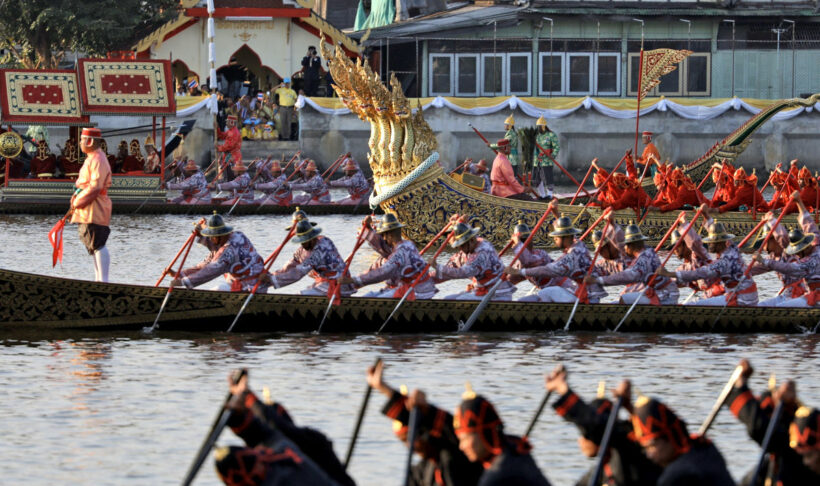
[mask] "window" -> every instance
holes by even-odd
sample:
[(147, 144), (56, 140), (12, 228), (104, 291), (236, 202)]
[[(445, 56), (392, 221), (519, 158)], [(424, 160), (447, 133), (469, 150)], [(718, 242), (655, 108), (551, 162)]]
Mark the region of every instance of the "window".
[(482, 96), (497, 96), (505, 94), (505, 54), (481, 54), (482, 68)]
[(595, 83), (596, 81), (595, 95), (620, 95), (620, 54), (616, 53), (598, 53), (596, 56), (596, 64)]
[(560, 94), (564, 93), (563, 84), (563, 71), (564, 53), (557, 53), (541, 52), (540, 57), (539, 82), (539, 95)]
[[(647, 96), (709, 96), (711, 91), (711, 53), (693, 53), (685, 60), (677, 65), (675, 70), (661, 77), (661, 83), (648, 92)], [(637, 96), (640, 53), (629, 53), (629, 83), (628, 96)]]
[(508, 76), (507, 80), (508, 94), (515, 95), (522, 95), (527, 96), (531, 95), (530, 75), (531, 69), (531, 53), (511, 53), (507, 55), (508, 69)]
[(480, 79), (479, 72), (479, 54), (458, 54), (456, 57), (456, 96), (478, 96), (479, 92), (479, 83)]
[(453, 72), (453, 54), (430, 54), (430, 76), (429, 95), (434, 96), (440, 95), (449, 96), (453, 94), (453, 84), (454, 79)]
[(567, 94), (591, 94), (592, 90), (592, 54), (585, 54), (571, 53), (567, 55)]

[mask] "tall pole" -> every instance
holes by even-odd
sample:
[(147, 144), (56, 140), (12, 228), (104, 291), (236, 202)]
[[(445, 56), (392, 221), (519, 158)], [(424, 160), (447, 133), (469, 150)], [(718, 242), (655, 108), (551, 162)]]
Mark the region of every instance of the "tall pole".
[(791, 46), (792, 48), (792, 60), (791, 77), (792, 81), (791, 92), (791, 97), (794, 98), (795, 96), (795, 41), (795, 34), (796, 28), (795, 21), (786, 19), (784, 19), (784, 22), (791, 24), (792, 36)]
[[(215, 23), (213, 17), (215, 9), (214, 4), (214, 0), (207, 0), (207, 8), (208, 16), (207, 31), (209, 42), (209, 88), (211, 91), (211, 104), (210, 108), (214, 118), (214, 125), (217, 125), (218, 104), (216, 91), (218, 86), (216, 77), (215, 60)], [(216, 157), (217, 140), (218, 140), (216, 131), (214, 134), (214, 156)]]
[(731, 23), (732, 27), (732, 65), (731, 86), (731, 95), (733, 99), (735, 95), (735, 29), (736, 25), (735, 20), (728, 19), (724, 19), (722, 22)]
[[(639, 133), (639, 127), (640, 109), (643, 69), (643, 58), (644, 36), (644, 21), (640, 19), (634, 19), (632, 20), (641, 23), (641, 41), (639, 63), (639, 74), (637, 90), (636, 129), (635, 130), (634, 147), (634, 152), (633, 150), (634, 157), (637, 157), (637, 148)], [(649, 160), (645, 162), (649, 165)]]

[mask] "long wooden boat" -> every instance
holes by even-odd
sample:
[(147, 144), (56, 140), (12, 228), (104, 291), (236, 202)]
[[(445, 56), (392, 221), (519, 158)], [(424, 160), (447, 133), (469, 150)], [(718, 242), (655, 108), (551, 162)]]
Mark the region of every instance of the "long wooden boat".
[[(4, 270), (0, 270), (0, 330), (71, 329), (98, 330), (139, 329), (152, 324), (167, 292), (166, 288), (82, 281)], [(749, 308), (726, 308), (690, 306), (638, 306), (620, 330), (627, 332), (687, 333), (692, 332), (752, 333), (801, 333), (814, 328), (820, 318), (820, 309)], [(196, 332), (226, 331), (248, 294), (200, 290), (174, 289), (160, 320), (160, 329)], [(280, 294), (262, 294), (254, 297), (235, 328), (236, 332), (315, 332), (327, 307), (327, 298)], [(557, 331), (563, 328), (571, 310), (572, 304), (491, 302), (473, 327), (474, 332), (493, 332)], [(435, 300), (406, 301), (383, 332), (392, 333), (456, 333), (459, 321), (467, 320), (478, 302)], [(397, 299), (344, 298), (340, 306), (333, 307), (323, 328), (324, 333), (375, 333), (396, 305)], [(613, 329), (624, 315), (629, 306), (612, 304), (580, 305), (571, 325), (573, 330), (604, 331)]]

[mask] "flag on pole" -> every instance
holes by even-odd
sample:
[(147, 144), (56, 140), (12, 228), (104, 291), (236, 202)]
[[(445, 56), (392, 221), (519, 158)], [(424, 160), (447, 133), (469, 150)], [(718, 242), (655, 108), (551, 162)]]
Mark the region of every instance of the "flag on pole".
[(52, 256), (53, 260), (53, 268), (58, 262), (62, 263), (63, 251), (63, 232), (65, 224), (70, 214), (68, 214), (59, 220), (48, 233), (49, 240), (53, 248), (53, 252)]
[(682, 61), (693, 52), (689, 50), (658, 49), (643, 52), (642, 59), (642, 71), (640, 74), (641, 83), (638, 99), (645, 98), (649, 91), (660, 83), (660, 78), (676, 69), (676, 65)]

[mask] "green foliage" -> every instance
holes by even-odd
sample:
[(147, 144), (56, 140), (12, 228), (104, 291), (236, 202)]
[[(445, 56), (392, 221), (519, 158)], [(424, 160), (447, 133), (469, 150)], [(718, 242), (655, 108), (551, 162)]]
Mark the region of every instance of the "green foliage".
[(535, 139), (537, 131), (537, 127), (525, 127), (517, 130), (520, 142), (520, 150), (519, 154), (521, 162), (525, 171), (530, 172), (533, 166), (533, 150), (535, 146)]
[(139, 39), (178, 14), (179, 0), (4, 0), (0, 9), (0, 47), (9, 50), (15, 62), (29, 69), (55, 69), (67, 50), (77, 51), (99, 56), (114, 50), (127, 50)]

